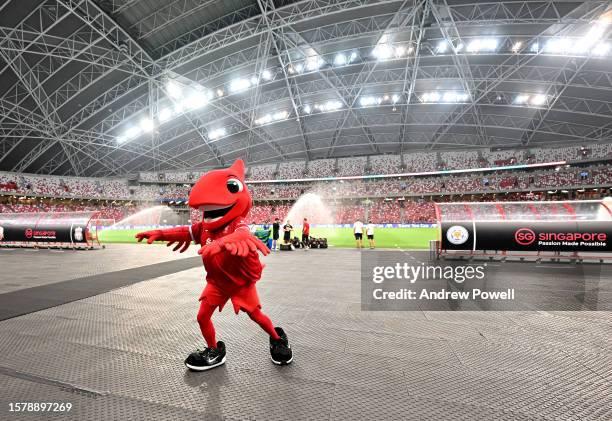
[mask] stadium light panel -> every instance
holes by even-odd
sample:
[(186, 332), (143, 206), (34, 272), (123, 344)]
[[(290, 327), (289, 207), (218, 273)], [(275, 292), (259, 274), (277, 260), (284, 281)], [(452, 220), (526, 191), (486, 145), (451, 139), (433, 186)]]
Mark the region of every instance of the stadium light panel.
[(395, 48), (395, 56), (397, 57), (401, 57), (405, 55), (406, 53), (406, 49), (405, 47), (400, 45)]
[(426, 93), (422, 95), (422, 101), (425, 102), (438, 102), (440, 99), (440, 94), (436, 92), (429, 92), (431, 93)]
[(175, 99), (179, 99), (183, 97), (183, 92), (181, 86), (176, 82), (172, 80), (171, 80), (166, 83), (166, 88), (168, 95)]
[(514, 43), (512, 47), (512, 51), (515, 53), (517, 53), (521, 48), (523, 44), (519, 40), (519, 42)]
[(351, 52), (350, 56), (349, 57), (349, 62), (352, 62), (356, 60), (358, 56), (356, 52)]
[(592, 53), (593, 55), (602, 56), (607, 54), (610, 50), (610, 44), (608, 43), (599, 43), (593, 48)]
[(308, 114), (310, 114), (312, 110), (310, 105), (305, 105), (303, 108), (304, 112)]
[(261, 75), (264, 80), (268, 81), (272, 79), (272, 73), (268, 70), (267, 69), (263, 71)]
[(346, 65), (347, 59), (345, 55), (341, 53), (339, 53), (335, 56), (334, 60), (334, 64), (338, 66)]
[(226, 135), (226, 129), (224, 128), (218, 128), (220, 129), (211, 130), (208, 134), (208, 135), (211, 140), (215, 140), (220, 138)]
[(125, 131), (124, 136), (127, 139), (125, 140), (132, 139), (138, 136), (142, 133), (142, 129), (140, 127), (136, 126), (132, 126)]
[(259, 82), (258, 78), (256, 76), (252, 76), (250, 79), (250, 82), (251, 86), (256, 86)]
[(162, 109), (159, 112), (158, 118), (161, 123), (163, 123), (171, 119), (173, 115), (172, 109), (166, 107)]
[(467, 51), (472, 53), (476, 53), (484, 51), (487, 52), (495, 51), (498, 46), (498, 40), (493, 38), (487, 38), (483, 39), (477, 39), (473, 40), (469, 43), (467, 47)]
[(567, 38), (559, 38), (553, 39), (548, 41), (544, 47), (544, 51), (549, 53), (558, 54), (565, 54), (571, 51), (573, 47), (573, 44), (571, 40)]
[(323, 59), (317, 56), (318, 57), (310, 57), (306, 59), (305, 63), (305, 67), (307, 71), (315, 71), (319, 69), (324, 63)]
[(340, 101), (332, 100), (331, 101), (327, 101), (325, 104), (325, 108), (329, 111), (336, 110), (342, 107), (342, 103)]
[(183, 102), (183, 106), (187, 109), (198, 109), (203, 107), (207, 105), (209, 101), (208, 95), (203, 92), (194, 92), (186, 98)]
[(230, 82), (230, 84), (229, 88), (232, 93), (234, 93), (242, 91), (247, 89), (251, 87), (251, 82), (247, 79), (239, 78), (241, 79), (235, 79)]
[(448, 44), (446, 40), (444, 40), (439, 42), (436, 48), (437, 53), (445, 53), (447, 50)]
[(393, 54), (393, 49), (390, 45), (384, 44), (380, 44), (375, 47), (372, 53), (375, 58), (379, 60), (385, 60), (390, 58)]
[(255, 120), (255, 123), (259, 125), (266, 124), (272, 121), (272, 116), (269, 114), (267, 114)]
[(536, 95), (531, 98), (531, 104), (538, 106), (545, 104), (547, 100), (546, 95), (540, 94), (538, 95)]
[(586, 41), (587, 40), (593, 40), (593, 42), (596, 42), (601, 39), (605, 32), (606, 28), (608, 26), (608, 22), (598, 21), (591, 27), (585, 36)]
[(397, 103), (399, 100), (399, 95), (395, 94), (391, 97), (393, 103)]
[(288, 115), (288, 112), (286, 111), (281, 111), (273, 114), (273, 120), (279, 120), (286, 119)]
[(218, 97), (222, 97), (224, 95), (224, 91), (221, 89), (217, 89), (217, 95)]
[(285, 110), (281, 111), (278, 111), (272, 114), (269, 113), (255, 120), (255, 124), (260, 125), (266, 124), (270, 123), (274, 121), (278, 121), (286, 119), (289, 115), (289, 114), (290, 113)]
[(183, 113), (185, 107), (184, 106), (183, 102), (176, 102), (174, 106), (174, 110), (175, 114), (179, 114)]
[(364, 107), (371, 106), (375, 104), (376, 104), (377, 100), (376, 97), (372, 96), (365, 96), (360, 98), (360, 105)]
[(149, 132), (153, 131), (154, 127), (154, 124), (152, 120), (148, 118), (144, 118), (140, 121), (139, 125), (142, 131), (145, 132)]
[(539, 51), (539, 44), (540, 43), (536, 42), (531, 45), (530, 50), (531, 52), (536, 53)]
[(527, 102), (529, 99), (529, 95), (526, 95), (522, 94), (524, 95), (519, 95), (515, 98), (514, 103), (517, 104), (522, 104), (527, 103)]

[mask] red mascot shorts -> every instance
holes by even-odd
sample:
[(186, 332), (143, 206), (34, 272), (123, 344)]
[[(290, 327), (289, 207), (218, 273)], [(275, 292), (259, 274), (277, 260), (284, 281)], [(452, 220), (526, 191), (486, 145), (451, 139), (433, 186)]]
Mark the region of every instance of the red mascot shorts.
[(221, 288), (209, 282), (208, 282), (199, 299), (200, 301), (205, 300), (211, 305), (215, 306), (219, 306), (219, 311), (222, 310), (227, 301), (231, 299), (234, 310), (237, 315), (240, 309), (250, 313), (257, 308), (261, 308), (260, 301), (256, 289), (255, 282), (245, 286), (236, 286), (229, 288)]

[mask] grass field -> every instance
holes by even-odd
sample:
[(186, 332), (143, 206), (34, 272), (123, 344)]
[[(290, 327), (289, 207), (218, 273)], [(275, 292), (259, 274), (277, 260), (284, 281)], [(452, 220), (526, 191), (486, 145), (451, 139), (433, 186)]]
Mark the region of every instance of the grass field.
[[(376, 246), (380, 248), (423, 249), (428, 249), (430, 240), (436, 239), (437, 233), (437, 228), (376, 228), (375, 235)], [(351, 228), (311, 228), (311, 235), (315, 237), (326, 237), (329, 244), (335, 247), (346, 248), (355, 247), (355, 242)], [(106, 230), (101, 232), (99, 236), (102, 243), (131, 243), (136, 242), (134, 236), (138, 230)], [(293, 231), (293, 235), (300, 235), (300, 231)], [(367, 239), (364, 239), (364, 246), (367, 246)]]

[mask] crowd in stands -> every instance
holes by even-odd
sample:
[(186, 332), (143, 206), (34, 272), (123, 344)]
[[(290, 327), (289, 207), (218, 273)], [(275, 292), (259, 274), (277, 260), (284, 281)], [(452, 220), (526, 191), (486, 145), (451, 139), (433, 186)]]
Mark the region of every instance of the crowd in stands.
[(42, 176), (0, 172), (0, 193), (8, 193), (43, 196), (95, 198), (130, 198), (127, 181), (123, 179), (114, 180), (110, 179), (75, 177)]
[[(375, 200), (367, 204), (335, 202), (329, 204), (332, 221), (315, 221), (310, 217), (311, 222), (318, 223), (332, 223), (351, 224), (358, 219), (365, 221), (367, 213), (369, 221), (376, 224), (395, 223), (435, 223), (435, 213), (433, 203), (428, 201)], [(255, 204), (247, 217), (248, 224), (271, 224), (277, 217), (282, 221), (286, 219), (292, 206), (283, 202), (274, 204)], [(200, 216), (193, 216), (199, 219)]]
[(370, 174), (396, 174), (402, 172), (402, 163), (400, 155), (376, 155), (370, 157)]
[(277, 165), (276, 163), (272, 164), (268, 164), (252, 166), (247, 169), (247, 179), (254, 180), (269, 180), (273, 179), (276, 171)]
[(289, 161), (280, 163), (278, 169), (278, 179), (295, 179), (304, 178), (306, 167), (306, 161)]
[(318, 177), (333, 176), (335, 171), (336, 161), (335, 159), (321, 159), (317, 160), (308, 161), (307, 165), (306, 176), (309, 177)]
[[(560, 167), (528, 171), (509, 170), (485, 173), (464, 173), (439, 176), (365, 179), (313, 182), (269, 183), (250, 184), (249, 187), (255, 200), (294, 199), (307, 192), (314, 192), (326, 198), (379, 197), (406, 195), (424, 195), (441, 193), (504, 192), (510, 190), (552, 189), (559, 188), (578, 188), (586, 186), (608, 186), (612, 184), (612, 171), (609, 165), (600, 165)], [(48, 177), (0, 173), (0, 194), (9, 194), (31, 196), (106, 199), (128, 199), (144, 201), (183, 201), (187, 199), (191, 188), (190, 184), (144, 184), (130, 186), (123, 180)], [(493, 155), (494, 158), (508, 159), (506, 155)], [(288, 171), (293, 171), (294, 167), (282, 166)]]
[(118, 221), (136, 212), (137, 208), (135, 205), (129, 204), (97, 203), (98, 204), (89, 203), (85, 204), (71, 201), (66, 203), (56, 203), (38, 201), (29, 203), (0, 203), (0, 213), (4, 214), (11, 213), (47, 213), (47, 214), (59, 212), (95, 212), (95, 218), (100, 219), (106, 219)]
[(467, 151), (463, 152), (440, 152), (440, 164), (441, 168), (446, 169), (464, 169), (477, 168), (482, 167), (482, 162), (477, 151)]
[(409, 153), (403, 155), (404, 167), (404, 172), (427, 172), (436, 171), (442, 169), (440, 163), (438, 159), (437, 153), (433, 152), (418, 152), (414, 153)]
[[(422, 152), (412, 152), (401, 155), (375, 155), (367, 157), (356, 157), (332, 159), (321, 159), (310, 161), (293, 161), (255, 165), (248, 168), (247, 179), (253, 180), (291, 179), (315, 177), (350, 176), (368, 174), (393, 174), (405, 172), (427, 172), (441, 170), (451, 170), (564, 161), (573, 162), (584, 160), (612, 159), (612, 143), (575, 146), (556, 148), (532, 148), (499, 150), (481, 149), (464, 151)], [(140, 172), (139, 181), (151, 183), (192, 183), (200, 177), (202, 171), (185, 172), (185, 171), (169, 172)]]
[(349, 157), (347, 158), (339, 158), (337, 162), (337, 176), (351, 176), (364, 175), (366, 171), (367, 161), (367, 157)]
[(165, 182), (176, 183), (193, 182), (197, 180), (205, 171), (179, 172), (171, 172), (143, 172), (139, 173), (139, 180), (146, 182)]

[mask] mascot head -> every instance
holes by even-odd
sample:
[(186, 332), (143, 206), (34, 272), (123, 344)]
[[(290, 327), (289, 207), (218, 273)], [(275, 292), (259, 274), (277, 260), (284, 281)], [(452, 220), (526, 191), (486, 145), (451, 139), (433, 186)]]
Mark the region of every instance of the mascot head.
[(214, 170), (204, 174), (194, 185), (189, 196), (189, 206), (203, 211), (202, 227), (207, 230), (215, 230), (226, 225), (237, 218), (246, 216), (252, 205), (252, 200), (245, 182), (245, 171), (244, 162), (238, 158), (232, 166), (226, 169)]

